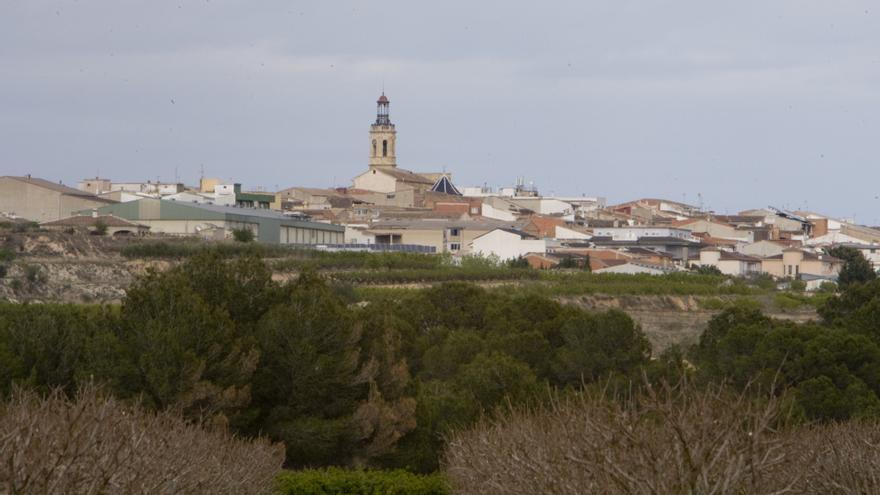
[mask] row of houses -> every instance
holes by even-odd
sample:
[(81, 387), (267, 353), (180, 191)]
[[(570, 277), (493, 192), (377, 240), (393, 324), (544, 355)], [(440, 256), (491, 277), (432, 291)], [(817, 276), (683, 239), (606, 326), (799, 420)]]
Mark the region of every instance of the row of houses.
[(447, 253), (453, 256), (481, 255), (506, 260), (522, 257), (537, 268), (589, 263), (591, 270), (624, 273), (664, 273), (696, 266), (714, 266), (724, 273), (741, 276), (764, 272), (776, 277), (835, 277), (841, 262), (822, 253), (830, 246), (845, 245), (862, 251), (875, 267), (880, 266), (880, 230), (811, 212), (787, 211), (771, 207), (741, 211), (734, 215), (719, 215), (695, 205), (659, 198), (643, 198), (608, 206), (604, 197), (543, 195), (521, 176), (512, 187), (458, 187), (449, 172), (416, 172), (397, 166), (397, 130), (389, 115), (390, 101), (384, 94), (377, 99), (376, 121), (369, 127), (368, 169), (352, 178), (350, 187), (321, 188), (298, 185), (273, 192), (244, 190), (238, 181), (202, 178), (194, 188), (175, 182), (116, 182), (103, 178), (84, 179), (74, 188), (32, 177), (0, 177), (0, 214), (39, 222), (48, 228), (87, 229), (98, 225), (116, 235), (184, 235), (226, 240), (237, 229), (251, 230), (259, 242), (359, 249), (363, 246), (411, 247), (420, 252)]

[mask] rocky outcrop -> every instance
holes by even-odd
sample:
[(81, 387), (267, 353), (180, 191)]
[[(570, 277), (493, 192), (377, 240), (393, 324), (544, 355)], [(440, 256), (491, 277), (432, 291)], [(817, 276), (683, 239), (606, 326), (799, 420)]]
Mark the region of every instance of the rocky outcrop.
[[(625, 312), (639, 323), (652, 345), (655, 355), (673, 344), (688, 345), (696, 342), (711, 318), (718, 314), (721, 310), (709, 310), (701, 307), (700, 298), (693, 296), (658, 296), (636, 295), (628, 296), (586, 295), (588, 296), (559, 298), (560, 302), (574, 305), (586, 309), (596, 310), (619, 309)], [(776, 318), (803, 322), (818, 318), (814, 309), (806, 307), (794, 312), (782, 312), (775, 308), (768, 298), (757, 298), (767, 315)]]

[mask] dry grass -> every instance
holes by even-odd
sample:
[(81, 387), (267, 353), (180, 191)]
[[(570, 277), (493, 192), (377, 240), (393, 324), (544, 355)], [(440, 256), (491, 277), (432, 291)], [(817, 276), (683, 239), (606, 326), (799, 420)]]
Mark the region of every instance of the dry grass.
[(786, 426), (786, 411), (774, 396), (760, 403), (718, 388), (699, 390), (685, 384), (653, 390), (625, 400), (609, 400), (604, 393), (585, 394), (541, 410), (512, 412), (492, 421), (488, 420), (451, 438), (447, 450), (446, 469), (456, 494), (583, 494), (755, 494), (800, 493), (833, 494), (880, 493), (880, 429), (876, 422), (852, 422), (834, 425)]
[(0, 493), (123, 493), (127, 494), (200, 493), (258, 494), (270, 492), (284, 457), (283, 447), (264, 440), (248, 441), (235, 438), (224, 431), (207, 431), (170, 413), (154, 414), (100, 395), (94, 387), (87, 387), (72, 400), (57, 392), (43, 398), (31, 392), (16, 391), (9, 400), (0, 405)]

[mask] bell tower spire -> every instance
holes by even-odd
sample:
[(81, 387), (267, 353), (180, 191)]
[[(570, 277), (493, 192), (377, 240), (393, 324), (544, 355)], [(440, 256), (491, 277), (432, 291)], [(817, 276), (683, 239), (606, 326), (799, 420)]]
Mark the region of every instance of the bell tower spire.
[(370, 168), (396, 168), (396, 132), (394, 124), (390, 121), (390, 101), (385, 95), (383, 91), (377, 102), (377, 115), (375, 123), (372, 124), (370, 130), (370, 159), (369, 164)]

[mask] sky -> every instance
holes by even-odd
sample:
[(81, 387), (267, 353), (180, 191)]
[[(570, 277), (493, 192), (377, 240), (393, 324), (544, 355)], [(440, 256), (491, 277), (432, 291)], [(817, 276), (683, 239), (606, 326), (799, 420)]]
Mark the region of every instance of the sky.
[(610, 204), (645, 197), (660, 197), (701, 205), (722, 214), (769, 206), (817, 211), (880, 226), (880, 4), (869, 0), (738, 0), (478, 1), (208, 0), (165, 2), (161, 0), (0, 0), (0, 175), (31, 175), (70, 184), (97, 175), (116, 181), (176, 180), (195, 185), (201, 174), (242, 183), (246, 189), (345, 186), (368, 166), (368, 127), (375, 118), (375, 101), (384, 88), (398, 132), (398, 165), (411, 171), (449, 171), (457, 185), (511, 186), (521, 176), (544, 194), (605, 197)]

